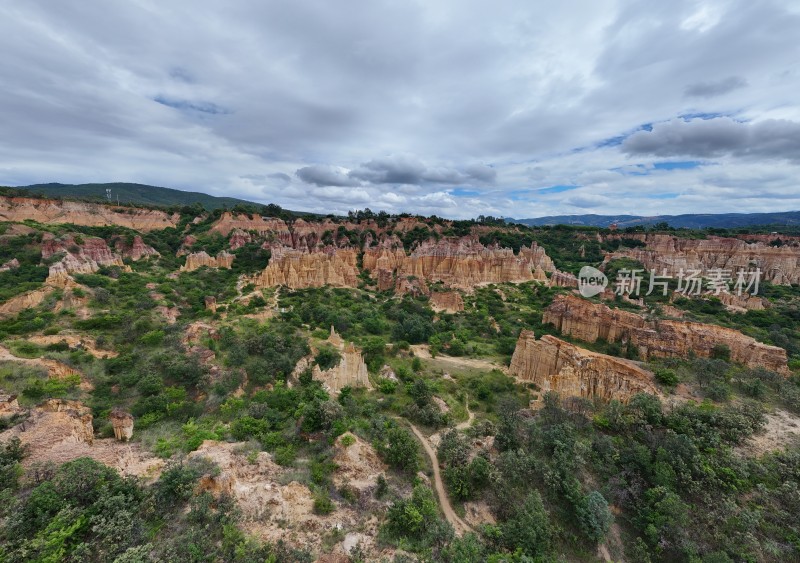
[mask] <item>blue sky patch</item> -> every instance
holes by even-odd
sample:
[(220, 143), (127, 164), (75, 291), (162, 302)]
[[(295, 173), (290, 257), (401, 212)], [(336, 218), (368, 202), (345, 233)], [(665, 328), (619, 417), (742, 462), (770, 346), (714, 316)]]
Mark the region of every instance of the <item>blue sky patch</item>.
[(556, 185), (538, 189), (534, 190), (540, 194), (559, 193), (579, 188), (581, 186), (573, 185)]
[(461, 188), (455, 188), (449, 191), (450, 195), (458, 197), (472, 197), (479, 196), (482, 194), (478, 191)]

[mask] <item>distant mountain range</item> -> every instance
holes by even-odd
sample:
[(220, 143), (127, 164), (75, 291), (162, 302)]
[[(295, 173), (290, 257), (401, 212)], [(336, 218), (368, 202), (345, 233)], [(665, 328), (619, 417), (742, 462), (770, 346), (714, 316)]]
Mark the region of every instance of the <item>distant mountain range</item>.
[[(232, 197), (219, 197), (200, 192), (192, 192), (143, 184), (118, 182), (111, 183), (69, 184), (53, 183), (19, 186), (12, 189), (27, 191), (49, 197), (60, 197), (102, 202), (108, 201), (106, 189), (111, 189), (111, 202), (116, 203), (157, 206), (181, 206), (199, 203), (208, 211), (225, 207), (231, 208), (237, 205), (264, 205)], [(621, 228), (666, 223), (675, 228), (730, 228), (771, 225), (778, 226), (800, 226), (800, 210), (787, 212), (663, 215), (653, 216), (619, 215), (598, 215), (594, 214), (550, 216), (537, 218), (517, 219), (506, 217), (506, 221), (524, 224), (529, 226), (564, 225), (607, 227), (615, 223)], [(304, 213), (286, 211), (300, 216)]]
[(506, 218), (506, 221), (519, 223), (531, 226), (564, 225), (607, 227), (615, 223), (620, 228), (635, 226), (645, 226), (664, 222), (675, 228), (684, 228), (701, 229), (710, 227), (715, 228), (732, 228), (762, 225), (789, 226), (800, 226), (800, 211), (790, 211), (789, 212), (759, 213), (690, 214), (676, 215), (643, 216), (627, 215), (598, 215), (594, 214), (578, 215), (547, 216), (538, 218), (518, 219)]
[(251, 205), (263, 205), (236, 198), (212, 196), (201, 192), (192, 192), (162, 187), (132, 183), (108, 183), (74, 184), (49, 183), (15, 187), (15, 189), (28, 191), (50, 197), (59, 197), (108, 202), (106, 189), (111, 189), (111, 202), (116, 203), (159, 206), (181, 206), (199, 203), (207, 210), (212, 210), (224, 207), (233, 207), (238, 204)]

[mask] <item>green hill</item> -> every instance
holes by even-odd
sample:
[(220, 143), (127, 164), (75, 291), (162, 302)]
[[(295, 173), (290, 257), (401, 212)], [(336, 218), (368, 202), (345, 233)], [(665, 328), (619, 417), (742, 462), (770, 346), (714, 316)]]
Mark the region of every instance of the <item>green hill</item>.
[(111, 189), (112, 201), (116, 203), (158, 206), (180, 206), (200, 203), (206, 210), (212, 210), (224, 207), (233, 207), (238, 204), (251, 205), (263, 205), (241, 199), (229, 197), (218, 197), (198, 192), (192, 192), (156, 186), (132, 183), (119, 183), (66, 184), (54, 183), (20, 186), (15, 189), (28, 191), (50, 197), (71, 198), (104, 202), (108, 201), (106, 189)]

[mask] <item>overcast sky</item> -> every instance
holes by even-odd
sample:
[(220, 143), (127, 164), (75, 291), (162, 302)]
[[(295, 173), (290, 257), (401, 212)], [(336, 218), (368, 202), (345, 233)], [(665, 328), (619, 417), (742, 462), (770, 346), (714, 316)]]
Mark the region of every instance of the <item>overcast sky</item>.
[(161, 0), (0, 0), (0, 185), (131, 181), (276, 203), (291, 209), (331, 212), (368, 208), (466, 218), (488, 213), (519, 218), (558, 214), (644, 214), (800, 210), (800, 1), (587, 0), (538, 1), (228, 0), (224, 2)]

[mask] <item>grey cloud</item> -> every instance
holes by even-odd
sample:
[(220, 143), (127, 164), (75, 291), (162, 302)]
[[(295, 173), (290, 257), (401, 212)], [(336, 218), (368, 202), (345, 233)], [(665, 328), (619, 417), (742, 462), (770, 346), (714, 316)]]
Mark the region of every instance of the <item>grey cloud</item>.
[(420, 160), (412, 156), (400, 155), (374, 159), (363, 164), (349, 173), (350, 176), (374, 184), (403, 184), (410, 185), (433, 184), (448, 184), (491, 183), (496, 179), (496, 171), (487, 166), (474, 164), (468, 165), (461, 169), (445, 166), (428, 167)]
[(302, 181), (322, 187), (325, 186), (356, 186), (360, 183), (340, 169), (332, 166), (324, 165), (314, 165), (297, 169), (296, 174)]
[(495, 182), (497, 176), (497, 172), (494, 168), (484, 165), (473, 164), (465, 167), (464, 172), (471, 178), (480, 182), (491, 183)]
[(415, 158), (406, 156), (390, 156), (371, 160), (363, 164), (358, 168), (350, 172), (351, 177), (367, 181), (374, 184), (418, 184), (422, 182), (426, 169), (425, 165)]
[[(475, 216), (533, 182), (539, 186), (570, 185), (583, 176), (602, 178), (608, 185), (589, 189), (608, 195), (638, 179), (604, 172), (630, 163), (634, 154), (646, 165), (663, 153), (747, 156), (717, 165), (757, 186), (776, 173), (782, 180), (762, 197), (765, 207), (776, 193), (794, 193), (797, 170), (789, 160), (773, 158), (794, 151), (794, 123), (800, 120), (798, 101), (800, 45), (796, 38), (800, 15), (788, 2), (735, 0), (676, 0), (666, 3), (641, 3), (630, 0), (577, 0), (549, 6), (543, 17), (541, 3), (509, 0), (502, 11), (490, 3), (424, 2), (298, 0), (293, 2), (178, 0), (168, 3), (51, 2), (30, 0), (0, 7), (0, 109), (0, 183), (130, 181), (224, 193), (310, 211), (345, 211), (365, 194), (394, 211), (436, 211), (437, 205), (455, 217)], [(622, 136), (642, 125), (692, 113), (719, 113), (733, 108), (755, 124), (777, 115), (793, 121), (769, 126), (734, 124), (720, 132), (681, 129), (672, 135), (637, 133), (623, 145), (600, 142)], [(515, 216), (554, 213), (587, 201), (555, 197), (534, 204), (515, 201), (501, 213)], [(698, 169), (658, 173), (659, 186), (680, 175), (680, 184), (715, 185)], [(447, 186), (480, 186), (493, 185), (476, 198), (442, 196)], [(645, 199), (615, 197), (605, 206), (647, 207)], [(664, 213), (681, 203), (665, 199), (656, 203)], [(736, 87), (735, 77), (745, 77), (754, 87)], [(264, 171), (290, 172), (289, 177), (265, 175)], [(380, 198), (388, 190), (406, 199)], [(705, 22), (701, 8), (716, 15)]]
[(754, 123), (739, 122), (727, 117), (706, 119), (696, 119), (689, 121), (677, 119), (664, 123), (655, 124), (651, 131), (639, 131), (627, 138), (622, 146), (624, 152), (633, 155), (651, 155), (660, 157), (685, 156), (704, 158), (711, 158), (729, 155), (737, 157), (769, 159), (786, 159), (800, 163), (800, 123), (786, 120), (766, 120)]
[(726, 94), (735, 90), (746, 87), (748, 84), (744, 78), (737, 76), (732, 76), (716, 82), (700, 82), (689, 85), (685, 91), (685, 96), (693, 97), (710, 98)]

